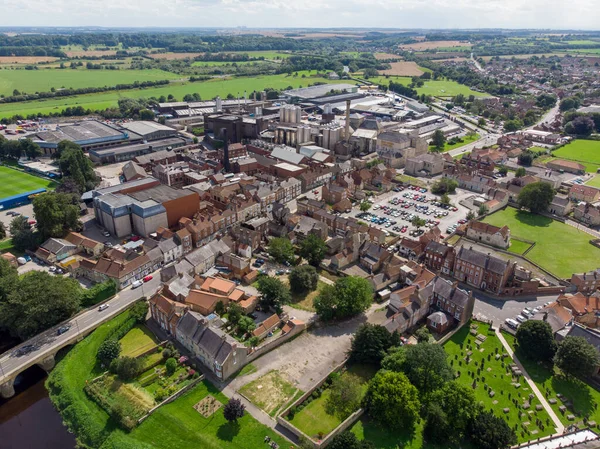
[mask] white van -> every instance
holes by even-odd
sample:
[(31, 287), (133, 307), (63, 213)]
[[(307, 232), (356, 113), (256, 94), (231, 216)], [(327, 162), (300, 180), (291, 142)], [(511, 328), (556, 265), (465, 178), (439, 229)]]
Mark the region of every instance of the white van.
[(98, 311), (102, 311), (108, 308), (109, 306), (110, 305), (106, 303), (104, 304), (103, 304), (98, 307)]
[(512, 319), (509, 318), (505, 320), (505, 322), (510, 328), (515, 329), (518, 327), (519, 323), (516, 321)]
[(132, 283), (132, 289), (138, 288), (139, 287), (143, 285), (143, 281), (139, 280), (137, 280)]

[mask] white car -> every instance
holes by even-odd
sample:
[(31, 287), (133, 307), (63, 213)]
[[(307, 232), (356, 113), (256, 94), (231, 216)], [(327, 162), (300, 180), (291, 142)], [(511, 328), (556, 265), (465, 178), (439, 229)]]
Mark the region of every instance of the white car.
[(137, 280), (132, 283), (132, 289), (138, 288), (139, 287), (143, 285), (143, 281), (139, 280)]
[(529, 317), (533, 316), (533, 312), (531, 310), (525, 309), (523, 311), (522, 309), (521, 315), (526, 316), (524, 317), (531, 318)]
[(515, 317), (518, 322), (522, 323), (526, 321), (527, 321), (527, 317), (526, 319), (525, 317), (521, 315), (518, 315)]
[(512, 319), (509, 318), (505, 320), (505, 323), (510, 327), (514, 329), (515, 329), (518, 327), (519, 323), (516, 321)]

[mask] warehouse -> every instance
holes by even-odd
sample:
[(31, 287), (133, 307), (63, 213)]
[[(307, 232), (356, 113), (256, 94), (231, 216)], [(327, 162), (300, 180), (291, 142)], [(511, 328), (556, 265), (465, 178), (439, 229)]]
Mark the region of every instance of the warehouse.
[(333, 90), (334, 91), (340, 91), (348, 93), (356, 93), (358, 89), (357, 85), (347, 84), (323, 84), (325, 85), (320, 85), (289, 90), (282, 92), (281, 95), (286, 98), (293, 101), (299, 101), (312, 100), (317, 98), (324, 97)]
[(149, 143), (143, 143), (113, 148), (108, 148), (88, 151), (90, 158), (94, 163), (101, 164), (107, 164), (128, 161), (140, 156), (164, 150), (172, 150), (186, 145), (189, 143), (185, 138), (179, 137), (172, 137), (160, 140), (156, 140)]
[(175, 129), (159, 123), (151, 121), (130, 121), (132, 122), (127, 122), (121, 125), (122, 128), (127, 131), (130, 136), (130, 140), (138, 140), (137, 135), (143, 141), (148, 142), (156, 140), (163, 139), (175, 136), (177, 132)]

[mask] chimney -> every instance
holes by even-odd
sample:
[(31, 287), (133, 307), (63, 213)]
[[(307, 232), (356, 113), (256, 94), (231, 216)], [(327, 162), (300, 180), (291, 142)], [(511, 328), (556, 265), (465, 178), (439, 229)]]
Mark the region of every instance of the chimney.
[(223, 127), (222, 132), (222, 137), (224, 144), (224, 150), (223, 165), (225, 169), (225, 170), (228, 174), (230, 171), (229, 150), (228, 145), (229, 145), (227, 133), (227, 129)]
[(345, 127), (346, 141), (348, 144), (349, 140), (349, 132), (350, 124), (349, 126), (350, 110), (350, 106), (351, 102), (350, 100), (346, 100), (346, 113), (345, 122), (346, 120)]

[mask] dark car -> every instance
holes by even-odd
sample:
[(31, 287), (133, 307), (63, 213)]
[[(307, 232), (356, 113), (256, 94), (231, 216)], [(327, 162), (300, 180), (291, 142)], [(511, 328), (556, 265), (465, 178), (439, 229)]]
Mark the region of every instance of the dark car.
[(15, 357), (20, 357), (24, 355), (26, 355), (32, 352), (37, 349), (35, 345), (31, 344), (29, 344), (17, 349), (14, 353)]
[(57, 335), (61, 335), (65, 333), (70, 330), (71, 326), (69, 323), (68, 325), (66, 325), (62, 326), (57, 329)]

